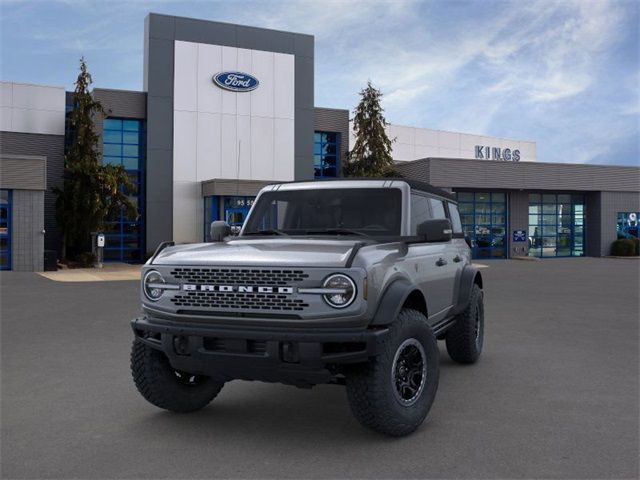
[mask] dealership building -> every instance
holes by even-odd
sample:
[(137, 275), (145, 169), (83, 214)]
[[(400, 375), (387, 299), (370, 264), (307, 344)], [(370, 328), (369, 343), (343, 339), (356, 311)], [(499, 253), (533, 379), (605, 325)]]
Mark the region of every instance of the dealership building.
[[(206, 242), (210, 221), (222, 219), (240, 228), (258, 191), (268, 183), (340, 177), (351, 139), (348, 110), (314, 106), (314, 36), (149, 13), (145, 20), (143, 92), (96, 88), (92, 93), (103, 105), (106, 115), (95, 118), (104, 162), (123, 165), (137, 186), (131, 197), (138, 207), (139, 216), (112, 218), (105, 224), (106, 261), (141, 262), (161, 241)], [(472, 241), (475, 258), (606, 256), (615, 238), (638, 235), (637, 215), (640, 210), (640, 171), (639, 167), (539, 162), (535, 142), (393, 125), (388, 127), (398, 172), (404, 177), (428, 182), (458, 195), (464, 230)], [(56, 223), (54, 188), (62, 188), (66, 116), (73, 106), (73, 95), (61, 87), (1, 82), (0, 115), (0, 268), (16, 270), (42, 270), (45, 254), (56, 255), (60, 248), (60, 231)]]

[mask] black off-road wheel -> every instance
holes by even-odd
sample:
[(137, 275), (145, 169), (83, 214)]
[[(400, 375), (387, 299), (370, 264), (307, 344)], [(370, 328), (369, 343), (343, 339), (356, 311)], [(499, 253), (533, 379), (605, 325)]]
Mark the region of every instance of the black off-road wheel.
[(138, 390), (145, 399), (157, 407), (174, 412), (185, 413), (200, 410), (209, 404), (218, 395), (225, 382), (215, 381), (210, 377), (174, 370), (165, 354), (139, 341), (133, 341), (131, 357), (131, 369), (134, 382)]
[(447, 351), (450, 357), (458, 363), (469, 364), (475, 363), (478, 359), (482, 351), (484, 335), (484, 316), (483, 293), (482, 289), (476, 284), (474, 284), (471, 293), (469, 303), (464, 311), (457, 317), (454, 325), (448, 330), (445, 338)]
[(434, 401), (439, 379), (439, 354), (436, 339), (423, 314), (411, 309), (403, 309), (391, 325), (389, 334), (381, 348), (380, 354), (367, 364), (356, 367), (346, 375), (347, 395), (352, 412), (361, 424), (377, 432), (392, 436), (405, 436), (416, 430), (424, 421)]

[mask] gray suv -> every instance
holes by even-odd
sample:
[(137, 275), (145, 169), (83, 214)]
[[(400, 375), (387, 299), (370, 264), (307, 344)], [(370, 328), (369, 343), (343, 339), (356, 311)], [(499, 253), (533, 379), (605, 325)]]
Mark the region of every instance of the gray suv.
[(142, 316), (131, 323), (135, 337), (131, 358), (132, 375), (139, 392), (153, 405), (176, 412), (189, 412), (204, 408), (220, 392), (225, 382), (236, 379), (278, 382), (306, 388), (325, 383), (345, 385), (352, 412), (364, 426), (395, 437), (411, 433), (423, 422), (435, 398), (439, 376), (438, 339), (445, 341), (448, 353), (455, 362), (474, 363), (481, 353), (483, 341), (483, 281), (480, 273), (470, 262), (470, 250), (463, 236), (457, 205), (452, 195), (426, 184), (394, 179), (367, 179), (275, 184), (265, 187), (259, 194), (238, 236), (230, 236), (229, 226), (222, 221), (211, 224), (211, 243), (175, 245), (163, 243), (142, 270)]

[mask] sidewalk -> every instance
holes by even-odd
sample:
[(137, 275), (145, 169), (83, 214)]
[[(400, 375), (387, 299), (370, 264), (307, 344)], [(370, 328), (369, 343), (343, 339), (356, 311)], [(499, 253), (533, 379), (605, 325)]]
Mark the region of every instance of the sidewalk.
[(135, 265), (116, 263), (114, 264), (105, 264), (103, 269), (91, 268), (69, 269), (60, 270), (53, 272), (38, 272), (38, 274), (50, 280), (61, 282), (81, 282), (114, 281), (140, 280), (140, 275), (141, 265)]

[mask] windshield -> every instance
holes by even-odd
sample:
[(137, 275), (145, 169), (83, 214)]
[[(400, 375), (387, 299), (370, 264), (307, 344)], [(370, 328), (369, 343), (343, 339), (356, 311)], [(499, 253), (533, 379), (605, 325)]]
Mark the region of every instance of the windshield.
[(325, 235), (392, 236), (400, 235), (402, 200), (401, 190), (394, 188), (358, 188), (354, 189), (340, 188), (323, 188), (307, 190), (295, 190), (268, 192), (261, 195), (256, 202), (243, 231), (243, 235), (310, 235), (314, 234)]

